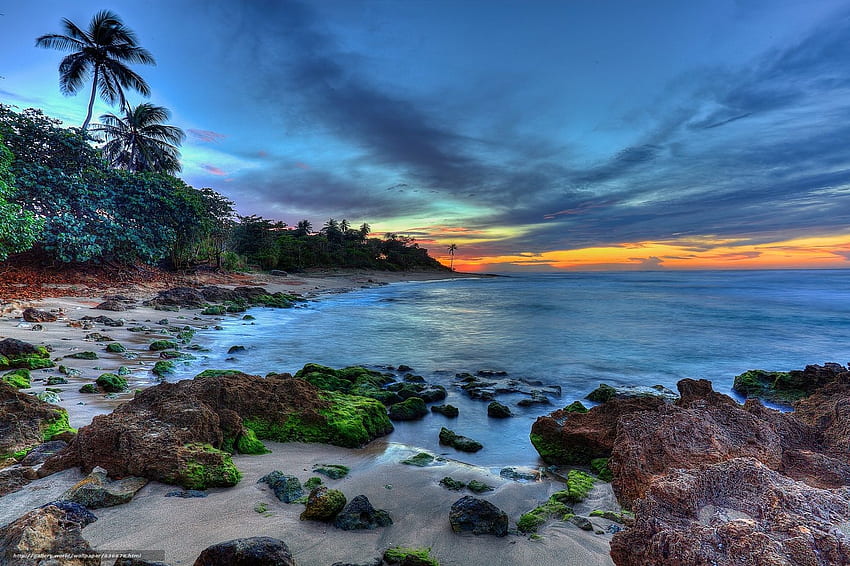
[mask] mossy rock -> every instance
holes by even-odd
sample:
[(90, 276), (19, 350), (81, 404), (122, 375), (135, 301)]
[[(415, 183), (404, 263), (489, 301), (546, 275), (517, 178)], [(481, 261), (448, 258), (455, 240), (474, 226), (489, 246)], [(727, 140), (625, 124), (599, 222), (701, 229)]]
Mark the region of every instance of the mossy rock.
[(597, 475), (600, 480), (607, 482), (611, 482), (613, 479), (613, 474), (608, 465), (609, 458), (597, 458), (590, 461), (590, 467)]
[(118, 369), (116, 373), (120, 376), (126, 376), (131, 374), (132, 373), (129, 367), (121, 365)]
[(431, 406), (430, 410), (435, 413), (441, 414), (449, 418), (455, 418), (459, 416), (459, 409), (453, 405), (447, 404), (442, 405), (435, 405)]
[(523, 533), (535, 533), (547, 520), (554, 519), (563, 521), (568, 519), (572, 513), (572, 508), (557, 500), (553, 496), (545, 503), (526, 513), (522, 514), (517, 523), (518, 530)]
[(169, 374), (174, 373), (175, 369), (175, 362), (171, 360), (158, 360), (155, 364), (151, 371), (159, 377), (163, 377)]
[(68, 433), (76, 434), (77, 430), (70, 426), (68, 414), (65, 409), (58, 409), (54, 412), (55, 418), (43, 421), (41, 427), (42, 439), (46, 442), (52, 440), (58, 436)]
[(385, 406), (376, 400), (323, 390), (319, 397), (328, 402), (329, 406), (318, 410), (321, 420), (308, 421), (296, 414), (292, 414), (282, 423), (270, 422), (260, 418), (245, 418), (242, 425), (253, 430), (259, 439), (283, 442), (314, 442), (354, 448), (363, 446), (374, 438), (385, 435), (392, 431), (393, 427), (387, 415)]
[(451, 446), (460, 451), (467, 452), (477, 452), (483, 448), (482, 444), (472, 439), (455, 433), (449, 429), (442, 426), (439, 435), (439, 443), (445, 445)]
[(50, 386), (53, 385), (68, 384), (68, 380), (62, 376), (49, 376), (46, 381), (46, 385)]
[(491, 485), (485, 483), (478, 480), (472, 480), (467, 484), (467, 488), (474, 493), (479, 494), (495, 490)]
[(238, 436), (235, 443), (235, 447), (238, 452), (242, 454), (249, 454), (258, 455), (270, 453), (271, 451), (258, 439), (253, 431), (249, 429), (245, 429), (243, 433)]
[(59, 372), (69, 377), (78, 377), (81, 375), (81, 371), (75, 368), (69, 368), (61, 364), (58, 368)]
[(401, 402), (393, 405), (389, 409), (389, 419), (397, 421), (405, 421), (418, 420), (423, 418), (428, 414), (428, 410), (423, 400), (418, 397), (411, 397)]
[(236, 370), (227, 370), (207, 369), (196, 375), (194, 379), (199, 379), (220, 377), (229, 376), (246, 377), (250, 377), (249, 374)]
[(219, 450), (208, 444), (192, 443), (182, 446), (180, 457), (185, 463), (167, 483), (172, 483), (180, 485), (187, 489), (203, 490), (214, 487), (230, 487), (236, 485), (241, 478), (241, 472), (235, 467), (229, 453)]
[(491, 401), (488, 405), (487, 409), (487, 413), (488, 417), (493, 418), (509, 418), (513, 416), (513, 414), (509, 407), (497, 401)]
[(439, 485), (449, 490), (454, 491), (462, 491), (467, 485), (466, 483), (455, 479), (449, 476), (445, 476), (439, 481)]
[(312, 490), (319, 486), (323, 485), (323, 480), (317, 476), (314, 476), (309, 478), (304, 484), (304, 487), (309, 490)]
[(594, 510), (589, 513), (589, 517), (598, 517), (621, 524), (624, 524), (631, 515), (628, 511), (617, 512), (608, 510)]
[(435, 459), (433, 455), (423, 452), (421, 452), (409, 458), (401, 461), (401, 464), (409, 465), (419, 467), (425, 467), (433, 463)]
[(156, 340), (149, 345), (149, 350), (154, 351), (160, 351), (164, 350), (177, 349), (178, 345), (176, 342), (168, 340)]
[(791, 403), (806, 397), (811, 393), (806, 383), (802, 379), (803, 372), (797, 371), (785, 372), (756, 369), (747, 371), (734, 377), (733, 390), (747, 397), (754, 397), (781, 403)]
[(111, 393), (116, 393), (125, 391), (128, 386), (128, 382), (124, 377), (111, 373), (104, 373), (99, 376), (95, 383), (105, 391)]
[(347, 501), (345, 496), (341, 491), (321, 486), (312, 490), (308, 496), (305, 509), (300, 516), (300, 520), (308, 520), (328, 522), (332, 521), (340, 511), (344, 508)]
[(1, 379), (14, 387), (21, 389), (27, 389), (31, 387), (31, 378), (30, 371), (25, 368), (19, 368), (4, 374)]
[(202, 310), (200, 314), (203, 315), (223, 315), (227, 313), (227, 308), (223, 305), (211, 305)]
[(92, 394), (93, 393), (98, 393), (99, 391), (97, 387), (94, 383), (87, 383), (89, 384), (84, 384), (79, 390), (80, 393)]
[(383, 555), (383, 559), (386, 563), (391, 565), (416, 566), (439, 566), (439, 562), (430, 555), (430, 548), (416, 548), (394, 547), (385, 551)]
[(573, 504), (578, 503), (585, 499), (592, 489), (595, 482), (594, 478), (588, 474), (579, 470), (570, 470), (567, 477), (567, 489), (559, 491), (552, 495), (551, 499), (566, 504)]
[(96, 352), (89, 351), (85, 351), (81, 352), (78, 352), (71, 354), (65, 356), (65, 358), (87, 360), (91, 360), (100, 359)]
[(587, 413), (588, 409), (579, 401), (577, 400), (572, 403), (564, 408), (564, 412), (579, 413)]
[(599, 385), (599, 387), (587, 395), (585, 399), (598, 403), (605, 403), (616, 396), (616, 389), (609, 385), (603, 383)]
[(561, 442), (558, 440), (551, 441), (539, 434), (535, 433), (530, 433), (529, 438), (531, 443), (544, 461), (550, 464), (561, 465), (589, 465), (590, 461), (599, 456), (598, 451), (591, 451), (587, 447), (580, 445), (576, 446)]
[(318, 473), (335, 480), (341, 479), (349, 474), (350, 470), (347, 466), (336, 464), (323, 464), (321, 465), (317, 465), (313, 467), (313, 472)]
[(112, 353), (123, 353), (127, 351), (127, 348), (119, 343), (115, 342), (107, 345), (106, 347), (106, 351)]

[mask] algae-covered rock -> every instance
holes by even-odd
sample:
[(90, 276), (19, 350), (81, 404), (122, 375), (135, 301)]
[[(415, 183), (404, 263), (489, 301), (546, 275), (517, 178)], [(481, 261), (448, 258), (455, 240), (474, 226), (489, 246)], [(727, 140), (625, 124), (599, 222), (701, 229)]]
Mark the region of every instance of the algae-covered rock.
[(441, 414), (449, 418), (455, 418), (459, 416), (459, 409), (453, 405), (447, 404), (442, 405), (435, 405), (431, 406), (430, 410), (435, 413)]
[(159, 351), (173, 349), (177, 349), (178, 345), (176, 342), (168, 340), (156, 340), (149, 345), (149, 350), (154, 351)]
[(200, 314), (205, 315), (213, 315), (211, 316), (223, 315), (227, 313), (227, 307), (223, 305), (211, 305), (202, 310)]
[(824, 385), (844, 379), (850, 378), (847, 368), (837, 363), (826, 363), (822, 366), (818, 365), (807, 365), (804, 370), (780, 371), (768, 371), (759, 369), (749, 370), (734, 377), (733, 390), (747, 397), (753, 397), (780, 403), (790, 403), (805, 398)]
[(520, 532), (527, 533), (532, 533), (537, 532), (538, 528), (551, 519), (562, 521), (567, 520), (572, 516), (572, 508), (552, 497), (547, 502), (523, 514), (517, 522), (517, 527)]
[(0, 462), (15, 456), (19, 459), (30, 449), (44, 442), (69, 432), (76, 432), (69, 425), (67, 412), (61, 408), (42, 401), (0, 380)]
[(80, 387), (79, 392), (81, 393), (85, 393), (89, 394), (94, 393), (98, 393), (99, 391), (97, 387), (98, 386), (93, 383), (88, 383)]
[(341, 491), (321, 486), (311, 491), (308, 497), (305, 509), (300, 516), (301, 520), (310, 520), (328, 522), (332, 521), (336, 516), (345, 506), (346, 502), (346, 498)]
[(336, 464), (321, 464), (313, 467), (313, 472), (321, 474), (331, 479), (341, 479), (349, 474), (350, 470), (347, 466)]
[(467, 485), (466, 483), (455, 479), (449, 476), (445, 476), (439, 481), (439, 485), (449, 490), (454, 491), (462, 491)]
[(467, 484), (467, 488), (474, 493), (479, 494), (495, 490), (492, 486), (484, 482), (477, 480), (472, 480)]
[(358, 495), (345, 505), (345, 506), (334, 519), (334, 526), (343, 530), (370, 530), (391, 525), (393, 522), (389, 514), (384, 510), (375, 509), (374, 507), (365, 495)]
[(106, 347), (106, 351), (112, 353), (123, 353), (127, 351), (126, 347), (119, 343), (115, 342), (107, 345)]
[(439, 566), (439, 562), (431, 556), (429, 548), (416, 548), (395, 547), (385, 550), (383, 556), (383, 561), (390, 565), (409, 566)]
[(52, 404), (57, 404), (61, 402), (61, 397), (57, 392), (53, 391), (46, 390), (36, 394), (36, 397), (40, 400)]
[(456, 533), (470, 532), (475, 535), (490, 534), (501, 537), (507, 535), (508, 523), (508, 517), (506, 513), (488, 501), (469, 496), (465, 496), (454, 503), (451, 508), (449, 518), (452, 531)]
[(570, 470), (567, 477), (567, 489), (559, 491), (552, 495), (552, 499), (559, 502), (567, 504), (575, 504), (584, 500), (593, 488), (595, 481), (593, 477), (586, 473), (579, 470)]
[(151, 371), (155, 375), (159, 377), (163, 377), (175, 372), (175, 362), (171, 360), (158, 360), (154, 365)]
[(493, 401), (488, 404), (487, 411), (488, 417), (495, 418), (508, 418), (513, 416), (513, 415), (509, 407), (497, 401)]
[(421, 419), (428, 414), (428, 410), (423, 399), (416, 397), (411, 397), (401, 402), (390, 406), (389, 411), (389, 419), (396, 421), (408, 421)]
[(266, 483), (273, 491), (276, 497), (281, 501), (285, 503), (291, 503), (301, 498), (304, 494), (301, 484), (297, 477), (291, 475), (287, 475), (279, 471), (274, 471), (259, 479), (257, 483)]
[(19, 340), (11, 338), (0, 340), (0, 369), (15, 368), (25, 368), (31, 370), (48, 368), (55, 366), (54, 362), (50, 358), (50, 354), (48, 350), (45, 346), (38, 346)]
[(104, 391), (117, 393), (118, 392), (122, 392), (126, 390), (128, 386), (128, 382), (124, 377), (111, 373), (104, 373), (99, 376), (96, 381), (96, 384), (101, 387)]
[(435, 459), (433, 455), (423, 452), (421, 452), (411, 457), (401, 461), (402, 464), (415, 466), (418, 467), (425, 467), (433, 463)]
[(19, 368), (6, 373), (2, 376), (2, 380), (12, 386), (21, 389), (28, 389), (31, 385), (31, 378), (30, 371), (25, 368)]
[(90, 351), (84, 351), (82, 352), (78, 352), (71, 354), (65, 356), (65, 358), (74, 359), (88, 360), (92, 360), (99, 359), (97, 353)]
[(477, 452), (483, 448), (482, 444), (472, 439), (455, 433), (449, 429), (442, 426), (439, 435), (439, 440), (440, 444), (451, 446), (460, 451), (467, 452)]
[(46, 381), (46, 385), (50, 386), (55, 385), (68, 384), (68, 380), (62, 376), (49, 376)]

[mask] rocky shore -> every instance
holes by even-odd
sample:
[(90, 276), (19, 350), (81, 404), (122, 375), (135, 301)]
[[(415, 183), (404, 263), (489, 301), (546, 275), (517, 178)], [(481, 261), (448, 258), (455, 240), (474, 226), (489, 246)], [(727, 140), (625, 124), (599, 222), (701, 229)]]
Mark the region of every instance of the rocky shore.
[[(464, 464), (464, 454), (481, 450), (481, 444), (455, 427), (441, 427), (437, 453), (385, 440), (395, 425), (437, 413), (450, 424), (458, 409), (446, 403), (446, 387), (428, 383), (404, 366), (383, 369), (330, 368), (310, 363), (294, 374), (272, 373), (262, 377), (233, 370), (203, 372), (190, 380), (167, 383), (170, 367), (192, 361), (195, 330), (214, 326), (219, 318), (249, 316), (252, 305), (291, 308), (310, 296), (304, 285), (330, 292), (383, 283), (375, 274), (357, 274), (341, 288), (332, 276), (321, 285), (285, 278), (266, 285), (195, 285), (139, 294), (120, 293), (6, 305), (0, 328), (0, 559), (15, 565), (39, 564), (11, 553), (69, 554), (62, 565), (286, 564), (343, 566), (394, 564), (754, 565), (850, 565), (850, 427), (850, 371), (836, 363), (785, 372), (749, 371), (736, 378), (735, 390), (750, 398), (743, 404), (714, 390), (708, 380), (680, 380), (677, 393), (660, 387), (600, 388), (578, 401), (537, 419), (529, 434), (545, 465), (536, 470), (483, 468)], [(500, 394), (520, 396), (516, 406), (546, 408), (560, 393), (557, 387), (483, 371), (455, 376), (453, 386), (481, 404), (486, 419), (512, 418), (511, 408), (499, 401)], [(102, 550), (145, 550), (136, 561), (95, 556)], [(786, 412), (765, 407), (756, 397), (789, 404)]]

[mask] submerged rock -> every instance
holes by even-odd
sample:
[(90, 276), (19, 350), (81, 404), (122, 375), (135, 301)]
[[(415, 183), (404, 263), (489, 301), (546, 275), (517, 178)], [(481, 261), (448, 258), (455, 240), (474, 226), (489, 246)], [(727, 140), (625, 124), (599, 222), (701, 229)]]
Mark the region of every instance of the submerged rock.
[(470, 496), (465, 496), (454, 503), (451, 508), (449, 516), (452, 531), (456, 533), (470, 532), (475, 535), (486, 534), (492, 534), (499, 537), (506, 536), (508, 527), (508, 518), (507, 514), (491, 503), (487, 501)]
[(396, 421), (404, 421), (419, 420), (423, 418), (428, 414), (428, 410), (423, 399), (416, 397), (411, 397), (401, 402), (390, 406), (389, 411), (389, 419)]
[(295, 566), (296, 564), (287, 546), (283, 541), (269, 537), (253, 537), (232, 540), (216, 544), (205, 549), (194, 562), (194, 566)]
[(465, 436), (459, 435), (450, 430), (442, 426), (439, 435), (439, 443), (445, 445), (451, 446), (459, 451), (468, 452), (476, 452), (482, 449), (483, 445), (479, 442)]
[(508, 418), (513, 416), (513, 415), (509, 407), (497, 401), (493, 401), (489, 403), (487, 409), (487, 413), (488, 417), (495, 418)]

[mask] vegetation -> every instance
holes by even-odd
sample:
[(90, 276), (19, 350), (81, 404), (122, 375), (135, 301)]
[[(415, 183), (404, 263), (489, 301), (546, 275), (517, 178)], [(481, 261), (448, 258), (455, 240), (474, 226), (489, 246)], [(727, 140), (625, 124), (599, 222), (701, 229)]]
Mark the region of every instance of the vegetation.
[(533, 533), (548, 520), (551, 518), (564, 521), (569, 519), (572, 514), (572, 509), (563, 503), (556, 500), (554, 496), (545, 503), (528, 512), (523, 514), (517, 522), (517, 527), (520, 532), (527, 533)]
[(100, 116), (101, 123), (91, 130), (103, 134), (107, 141), (102, 148), (104, 155), (113, 167), (135, 172), (160, 172), (174, 174), (181, 170), (179, 147), (186, 135), (180, 128), (164, 124), (170, 117), (170, 110), (147, 102), (133, 107), (125, 106), (123, 118), (111, 113)]
[(36, 46), (72, 52), (60, 62), (59, 70), (61, 91), (67, 95), (75, 95), (91, 75), (92, 83), (86, 118), (82, 125), (82, 131), (86, 130), (91, 119), (95, 96), (99, 90), (102, 99), (113, 106), (117, 101), (123, 107), (126, 102), (123, 89), (132, 89), (146, 96), (150, 95), (150, 88), (141, 76), (128, 67), (127, 63), (155, 64), (154, 58), (147, 50), (138, 46), (134, 32), (127, 27), (117, 15), (107, 10), (96, 13), (85, 30), (67, 19), (63, 19), (64, 34), (47, 34), (36, 39)]
[(27, 389), (31, 387), (30, 379), (31, 381), (30, 371), (25, 368), (20, 368), (3, 374), (1, 379), (14, 387), (21, 389)]

